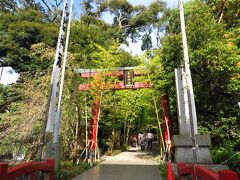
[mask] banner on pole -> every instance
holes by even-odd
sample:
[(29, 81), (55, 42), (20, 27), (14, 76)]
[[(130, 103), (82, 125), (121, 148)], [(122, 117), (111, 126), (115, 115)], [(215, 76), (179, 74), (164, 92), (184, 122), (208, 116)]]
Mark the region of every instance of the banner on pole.
[(65, 0), (64, 6), (61, 23), (60, 29), (57, 46), (54, 64), (53, 67), (52, 77), (51, 82), (51, 98), (49, 107), (48, 118), (46, 129), (46, 131), (51, 132), (53, 132), (55, 120), (56, 109), (58, 92), (58, 85), (61, 69), (61, 65), (63, 54), (64, 41), (66, 26), (66, 24), (68, 20), (68, 0)]

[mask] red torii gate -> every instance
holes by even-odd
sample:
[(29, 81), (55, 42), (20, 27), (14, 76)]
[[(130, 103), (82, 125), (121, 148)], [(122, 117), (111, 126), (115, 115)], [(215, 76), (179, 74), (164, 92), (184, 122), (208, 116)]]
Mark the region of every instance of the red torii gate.
[[(98, 86), (98, 88), (104, 90), (109, 89), (114, 90), (135, 89), (148, 88), (152, 88), (151, 84), (144, 82), (133, 82), (134, 76), (140, 76), (145, 74), (144, 69), (140, 69), (135, 67), (122, 67), (120, 68), (114, 69), (110, 69), (107, 71), (103, 69), (94, 70), (86, 69), (78, 69), (77, 73), (78, 72), (82, 78), (91, 78), (95, 77), (95, 78), (102, 75), (107, 76), (112, 76), (120, 78), (118, 79), (123, 79), (123, 82), (120, 82), (112, 84), (102, 83), (97, 85), (95, 84), (80, 84), (79, 86), (79, 90), (82, 91), (87, 91), (94, 87)], [(98, 120), (100, 109), (100, 101), (99, 94), (97, 94), (95, 98), (95, 102), (94, 102), (92, 110), (91, 127), (91, 142), (90, 149), (94, 152), (97, 146), (97, 136)], [(169, 143), (170, 136), (169, 132), (170, 116), (168, 99), (169, 98), (165, 95), (161, 97), (161, 104), (163, 111), (162, 117), (164, 122), (164, 137), (166, 144)]]

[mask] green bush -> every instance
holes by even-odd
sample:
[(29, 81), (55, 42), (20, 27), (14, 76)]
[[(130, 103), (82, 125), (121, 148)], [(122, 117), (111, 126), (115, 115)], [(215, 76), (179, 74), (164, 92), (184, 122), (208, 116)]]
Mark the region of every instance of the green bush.
[(163, 180), (167, 180), (167, 176), (168, 164), (166, 162), (162, 161), (161, 161), (159, 165), (159, 168), (161, 176)]
[(229, 145), (225, 147), (221, 147), (217, 149), (211, 150), (211, 153), (214, 163), (220, 164), (224, 162), (225, 162), (224, 164), (228, 165), (230, 170), (232, 170), (239, 173), (240, 171), (240, 152), (238, 151), (234, 151), (231, 145)]
[(72, 162), (68, 161), (66, 161), (62, 163), (58, 172), (55, 173), (55, 178), (53, 179), (62, 180), (69, 180), (79, 175), (84, 172), (90, 168), (90, 165), (88, 163), (84, 162), (80, 162), (79, 164), (73, 165)]

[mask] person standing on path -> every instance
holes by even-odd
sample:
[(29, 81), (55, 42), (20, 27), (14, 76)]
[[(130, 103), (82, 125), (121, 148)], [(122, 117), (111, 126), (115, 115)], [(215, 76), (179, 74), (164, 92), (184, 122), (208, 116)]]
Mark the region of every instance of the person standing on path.
[(145, 149), (145, 144), (146, 134), (144, 134), (141, 132), (139, 132), (138, 137), (138, 142), (140, 146), (142, 151)]
[(138, 134), (138, 145), (141, 145), (141, 141), (143, 140), (143, 134), (144, 133), (140, 132)]
[(154, 135), (149, 131), (148, 130), (146, 137), (147, 135), (147, 141), (148, 143), (147, 150), (152, 150), (152, 144), (154, 137)]

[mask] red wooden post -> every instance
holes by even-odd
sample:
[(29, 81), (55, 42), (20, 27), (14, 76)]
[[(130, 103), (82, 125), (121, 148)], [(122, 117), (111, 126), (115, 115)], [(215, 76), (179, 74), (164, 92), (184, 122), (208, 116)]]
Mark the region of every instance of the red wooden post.
[(184, 163), (178, 163), (177, 166), (178, 176), (178, 180), (182, 180), (181, 169), (182, 168), (183, 168), (187, 165)]
[(35, 171), (31, 172), (30, 176), (30, 180), (35, 180)]
[(46, 165), (49, 165), (53, 168), (51, 168), (49, 180), (53, 180), (54, 178), (54, 163), (55, 165), (54, 159), (47, 159), (46, 161)]
[(100, 107), (100, 99), (98, 95), (97, 95), (94, 103), (92, 108), (92, 112), (91, 127), (91, 139), (92, 143), (90, 147), (92, 148), (90, 149), (94, 151), (96, 149), (97, 143), (97, 133), (98, 123), (98, 119)]
[(222, 170), (218, 172), (219, 180), (238, 180), (238, 177), (237, 173), (229, 170)]
[(161, 98), (162, 115), (162, 117), (164, 124), (164, 138), (167, 148), (169, 158), (168, 156), (169, 160), (170, 159), (171, 153), (170, 155), (171, 141), (171, 132), (170, 127), (171, 123), (170, 112), (169, 99), (167, 95), (163, 95)]
[(192, 180), (196, 180), (196, 178), (194, 168), (194, 164), (188, 164), (188, 165), (185, 163), (178, 163), (177, 166), (178, 176), (178, 180), (182, 180), (183, 179), (182, 176), (186, 176), (190, 175), (192, 179)]
[(5, 163), (0, 162), (0, 180), (6, 180), (7, 178), (8, 165), (9, 164)]

